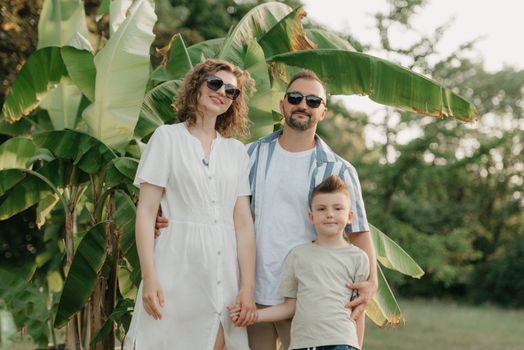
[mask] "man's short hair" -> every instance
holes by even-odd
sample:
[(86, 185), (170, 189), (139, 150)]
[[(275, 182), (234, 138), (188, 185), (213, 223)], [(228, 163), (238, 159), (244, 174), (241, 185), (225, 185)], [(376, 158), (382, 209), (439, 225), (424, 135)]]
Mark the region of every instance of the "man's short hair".
[(311, 203), (315, 196), (319, 194), (326, 193), (334, 193), (341, 192), (347, 194), (349, 198), (349, 191), (346, 184), (339, 176), (335, 175), (331, 175), (325, 179), (318, 185), (314, 189), (311, 196)]
[(327, 98), (327, 90), (324, 84), (321, 80), (316, 74), (316, 73), (308, 69), (302, 69), (292, 77), (290, 81), (287, 86), (286, 90), (287, 92), (289, 88), (293, 83), (294, 82), (299, 79), (314, 80), (320, 83), (324, 90), (324, 92)]

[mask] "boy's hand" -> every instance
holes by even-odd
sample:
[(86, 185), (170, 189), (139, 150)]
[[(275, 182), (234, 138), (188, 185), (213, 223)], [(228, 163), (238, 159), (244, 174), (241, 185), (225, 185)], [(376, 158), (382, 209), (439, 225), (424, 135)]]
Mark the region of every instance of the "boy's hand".
[(346, 287), (358, 290), (358, 297), (353, 300), (348, 302), (345, 306), (347, 308), (352, 309), (351, 317), (350, 318), (354, 320), (358, 319), (365, 313), (365, 309), (370, 300), (372, 299), (377, 289), (376, 285), (370, 281), (364, 281), (360, 282), (355, 282), (357, 283), (347, 282)]
[(167, 218), (162, 216), (163, 215), (161, 207), (159, 207), (158, 214), (156, 218), (155, 227), (155, 237), (159, 237), (161, 233), (160, 234), (160, 229), (168, 227), (169, 223)]

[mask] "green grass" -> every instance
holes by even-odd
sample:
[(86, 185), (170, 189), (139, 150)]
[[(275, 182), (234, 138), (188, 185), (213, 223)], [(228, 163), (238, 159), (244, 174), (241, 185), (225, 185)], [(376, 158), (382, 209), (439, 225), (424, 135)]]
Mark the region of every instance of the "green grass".
[[(366, 332), (363, 350), (483, 350), (524, 350), (524, 310), (507, 310), (488, 306), (476, 307), (463, 305), (451, 302), (424, 300), (400, 300), (400, 305), (406, 319), (406, 324), (402, 327), (386, 329), (380, 329), (369, 322), (366, 327)], [(0, 348), (2, 350), (34, 350), (35, 346), (25, 339)]]
[(419, 350), (423, 349), (440, 350), (493, 350), (505, 350), (524, 349), (524, 310), (508, 310), (487, 306), (477, 307), (461, 305), (451, 302), (424, 300), (403, 300), (399, 302), (406, 319), (405, 325), (397, 328), (381, 329), (367, 321), (363, 350)]

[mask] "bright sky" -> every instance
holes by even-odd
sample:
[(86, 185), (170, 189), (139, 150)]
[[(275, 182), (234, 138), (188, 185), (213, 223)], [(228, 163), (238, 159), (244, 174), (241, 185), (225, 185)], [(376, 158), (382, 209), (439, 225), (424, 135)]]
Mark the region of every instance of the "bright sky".
[[(428, 4), (416, 16), (413, 22), (415, 28), (424, 33), (432, 33), (436, 27), (447, 22), (450, 18), (455, 17), (455, 21), (448, 29), (439, 48), (442, 52), (448, 51), (469, 40), (482, 36), (483, 38), (477, 45), (479, 56), (484, 57), (486, 70), (496, 70), (502, 68), (505, 64), (524, 69), (524, 54), (522, 18), (524, 14), (524, 1), (516, 0), (481, 1), (477, 0), (429, 0)], [(365, 44), (375, 44), (379, 41), (374, 25), (374, 20), (371, 15), (379, 11), (387, 12), (389, 6), (385, 0), (302, 0), (309, 17), (337, 31), (350, 31)], [(410, 38), (397, 31), (392, 39), (393, 43), (400, 45), (409, 43)]]
[[(454, 17), (455, 21), (448, 28), (438, 47), (439, 52), (446, 54), (457, 48), (461, 44), (479, 37), (483, 37), (476, 45), (477, 50), (472, 53), (473, 58), (484, 58), (485, 68), (490, 71), (496, 71), (507, 64), (524, 70), (524, 52), (522, 18), (524, 14), (524, 0), (500, 0), (496, 1), (466, 0), (429, 0), (427, 5), (417, 14), (413, 18), (412, 24), (417, 31), (428, 34)], [(379, 11), (388, 12), (389, 6), (386, 0), (302, 0), (309, 17), (333, 30), (351, 33), (364, 44), (378, 45), (379, 40), (372, 15)], [(352, 109), (370, 112), (380, 107), (366, 97), (355, 96), (342, 98)], [(393, 45), (404, 47), (408, 46), (414, 38), (397, 30), (392, 32), (391, 40)], [(386, 58), (383, 54), (371, 51), (367, 53)]]

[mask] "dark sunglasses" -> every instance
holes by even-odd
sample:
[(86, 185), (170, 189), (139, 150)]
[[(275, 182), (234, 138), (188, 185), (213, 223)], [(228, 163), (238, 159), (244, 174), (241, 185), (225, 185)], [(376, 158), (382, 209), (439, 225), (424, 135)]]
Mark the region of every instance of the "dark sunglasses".
[(223, 80), (217, 76), (211, 75), (207, 77), (207, 87), (212, 90), (214, 91), (218, 91), (224, 84), (225, 88), (225, 96), (232, 100), (235, 100), (240, 94), (240, 90), (235, 86), (231, 84), (227, 83), (225, 84)]
[(301, 103), (302, 99), (305, 97), (307, 105), (312, 108), (317, 108), (321, 105), (319, 104), (324, 103), (324, 102), (322, 98), (315, 95), (310, 95), (304, 96), (302, 93), (298, 92), (288, 92), (284, 95), (287, 97), (287, 101), (291, 104), (293, 105), (297, 105)]

